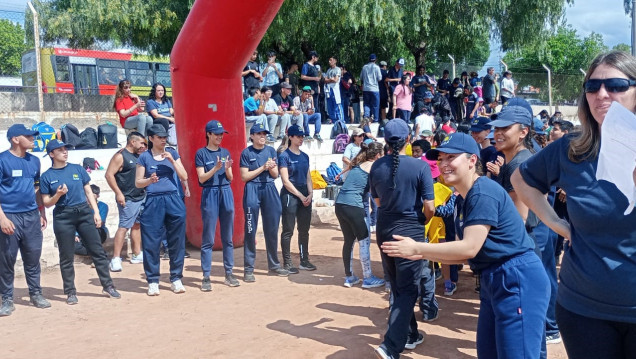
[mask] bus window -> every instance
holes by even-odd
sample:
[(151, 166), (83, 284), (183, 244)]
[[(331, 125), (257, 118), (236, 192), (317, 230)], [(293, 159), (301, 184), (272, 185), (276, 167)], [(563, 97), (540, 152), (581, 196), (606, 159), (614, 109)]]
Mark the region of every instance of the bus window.
[(156, 74), (156, 82), (163, 84), (166, 87), (171, 87), (171, 80), (170, 73), (169, 64), (161, 63), (157, 63), (155, 64)]
[(125, 62), (117, 60), (107, 60), (97, 59), (98, 74), (98, 78), (99, 84), (106, 85), (116, 85), (122, 80), (126, 79), (125, 72)]
[(66, 56), (52, 56), (55, 57), (54, 66), (55, 66), (54, 70), (56, 81), (61, 82), (70, 82), (70, 69), (69, 58)]
[(128, 62), (129, 78), (133, 86), (153, 86), (153, 75), (152, 71), (151, 64), (147, 62), (132, 62)]

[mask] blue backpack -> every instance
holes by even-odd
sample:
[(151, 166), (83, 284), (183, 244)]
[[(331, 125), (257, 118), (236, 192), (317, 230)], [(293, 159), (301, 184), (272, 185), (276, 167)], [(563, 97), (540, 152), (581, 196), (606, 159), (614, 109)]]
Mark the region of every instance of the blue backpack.
[(336, 181), (336, 176), (342, 172), (342, 170), (335, 162), (331, 162), (329, 166), (326, 171), (327, 175), (328, 183), (339, 185), (337, 184), (342, 184), (343, 182), (341, 178), (337, 180)]
[(35, 144), (33, 152), (41, 152), (45, 151), (46, 146), (48, 142), (56, 138), (56, 133), (55, 129), (51, 126), (44, 122), (40, 122), (32, 126), (32, 131), (38, 131), (39, 133), (35, 138), (34, 144)]
[(342, 133), (337, 135), (334, 141), (333, 146), (332, 153), (335, 154), (342, 154), (344, 153), (346, 148), (349, 143), (350, 139), (349, 135), (345, 133)]

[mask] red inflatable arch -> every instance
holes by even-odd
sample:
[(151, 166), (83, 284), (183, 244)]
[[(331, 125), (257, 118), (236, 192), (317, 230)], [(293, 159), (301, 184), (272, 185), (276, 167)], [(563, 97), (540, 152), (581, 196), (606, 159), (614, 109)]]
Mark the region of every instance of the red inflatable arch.
[[(220, 120), (229, 133), (224, 137), (223, 146), (229, 150), (234, 161), (233, 167), (234, 179), (231, 186), (234, 194), (235, 209), (234, 246), (243, 246), (244, 224), (242, 201), (243, 187), (239, 171), (239, 157), (246, 144), (241, 75), (242, 70), (282, 4), (284, 0), (240, 0), (236, 1), (196, 0), (178, 37), (171, 54), (171, 69), (173, 98), (178, 134), (179, 152), (189, 176), (190, 198), (186, 198), (187, 218), (187, 237), (190, 243), (200, 247), (202, 226), (200, 210), (201, 189), (198, 184), (194, 162), (195, 151), (205, 145), (205, 124), (212, 119)], [(218, 225), (214, 249), (222, 248)]]

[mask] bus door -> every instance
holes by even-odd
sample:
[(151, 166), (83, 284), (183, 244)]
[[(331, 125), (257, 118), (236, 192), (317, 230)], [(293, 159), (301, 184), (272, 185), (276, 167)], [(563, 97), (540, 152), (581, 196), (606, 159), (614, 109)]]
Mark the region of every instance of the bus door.
[(76, 94), (85, 94), (83, 95), (99, 94), (98, 87), (96, 65), (95, 58), (69, 56), (69, 60), (72, 65), (73, 79), (73, 83)]

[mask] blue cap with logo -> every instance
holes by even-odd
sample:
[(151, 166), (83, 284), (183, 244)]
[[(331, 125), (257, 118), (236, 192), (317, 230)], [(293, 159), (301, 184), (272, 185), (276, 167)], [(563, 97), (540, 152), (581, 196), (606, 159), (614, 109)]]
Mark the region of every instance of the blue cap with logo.
[(392, 119), (386, 123), (384, 131), (384, 136), (385, 140), (390, 141), (395, 141), (401, 139), (406, 139), (410, 133), (410, 129), (404, 120), (400, 119)]
[(509, 107), (519, 106), (524, 108), (531, 114), (533, 114), (533, 110), (531, 106), (525, 99), (517, 97), (516, 97), (509, 99), (503, 106), (502, 110)]
[(216, 120), (212, 120), (207, 123), (205, 128), (207, 132), (217, 134), (229, 133), (229, 132), (225, 130), (220, 122)]
[(48, 154), (55, 150), (59, 148), (65, 147), (68, 149), (72, 148), (73, 146), (69, 144), (66, 144), (60, 140), (54, 139), (50, 141), (49, 141), (46, 146), (46, 150), (47, 154)]
[(491, 124), (490, 126), (491, 119), (487, 117), (481, 116), (472, 120), (471, 124), (470, 131), (475, 132), (480, 132), (486, 130), (490, 130), (491, 128)]
[(288, 128), (287, 133), (288, 136), (304, 136), (304, 130), (303, 130), (297, 125), (293, 125)]
[(459, 132), (455, 132), (445, 138), (441, 145), (426, 152), (426, 158), (430, 160), (437, 160), (440, 152), (453, 154), (462, 153), (475, 154), (479, 159), (480, 155), (480, 150), (478, 145), (472, 136)]
[(517, 123), (530, 127), (533, 121), (531, 113), (527, 109), (522, 106), (506, 106), (498, 115), (496, 120), (490, 122), (491, 127), (497, 127), (501, 128), (510, 126)]
[(35, 136), (39, 134), (39, 132), (28, 129), (24, 124), (14, 124), (8, 129), (7, 134), (7, 139), (10, 141), (13, 137), (24, 136)]
[(271, 133), (267, 130), (265, 128), (263, 124), (255, 124), (251, 127), (250, 132), (250, 134), (253, 134), (263, 132), (267, 134), (269, 134)]

